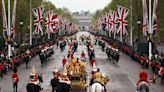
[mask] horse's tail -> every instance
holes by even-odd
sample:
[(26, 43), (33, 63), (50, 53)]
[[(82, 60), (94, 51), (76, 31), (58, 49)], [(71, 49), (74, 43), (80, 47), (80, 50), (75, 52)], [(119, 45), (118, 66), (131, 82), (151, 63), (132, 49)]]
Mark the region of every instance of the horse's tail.
[(92, 90), (91, 92), (102, 92), (102, 88), (101, 84), (96, 83), (95, 85), (95, 83), (93, 84), (92, 85), (91, 91)]

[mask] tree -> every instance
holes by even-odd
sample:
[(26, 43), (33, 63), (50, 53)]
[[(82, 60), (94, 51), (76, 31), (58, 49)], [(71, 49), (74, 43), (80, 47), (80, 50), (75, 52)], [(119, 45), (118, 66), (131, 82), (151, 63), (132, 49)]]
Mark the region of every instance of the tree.
[[(129, 14), (128, 20), (128, 22), (129, 20), (128, 25), (132, 23), (133, 29), (133, 34), (135, 35), (133, 35), (135, 39), (137, 38), (141, 38), (143, 36), (142, 31), (142, 15), (143, 17), (142, 10), (142, 0), (132, 0), (132, 17), (132, 21), (130, 21), (130, 17), (131, 17)], [(117, 5), (120, 5), (125, 7), (129, 9), (130, 9), (130, 4), (131, 4), (130, 2), (131, 0), (112, 0), (112, 2), (110, 3), (101, 10), (97, 10), (94, 16), (93, 15), (93, 19), (92, 22), (95, 23), (99, 16), (105, 15), (104, 14), (109, 12), (111, 10), (117, 10)], [(163, 22), (164, 18), (164, 9), (163, 4), (164, 6), (164, 0), (159, 0), (159, 7), (158, 5), (159, 9), (158, 8), (159, 12), (158, 10), (159, 18), (159, 31), (156, 33), (155, 38), (161, 40), (159, 41), (163, 41), (164, 43), (164, 37), (163, 39), (164, 33), (164, 20)], [(141, 20), (141, 24), (137, 24), (138, 19), (140, 22)], [(130, 27), (127, 28), (130, 30)], [(153, 0), (152, 0), (152, 4), (153, 4)], [(147, 4), (148, 6), (148, 1)]]

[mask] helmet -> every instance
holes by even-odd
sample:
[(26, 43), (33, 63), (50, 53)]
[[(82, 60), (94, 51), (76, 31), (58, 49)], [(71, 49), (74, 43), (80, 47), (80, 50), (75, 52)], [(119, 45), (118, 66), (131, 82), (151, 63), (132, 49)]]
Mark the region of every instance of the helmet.
[(58, 71), (59, 70), (55, 69), (54, 68), (53, 73), (57, 73)]
[(107, 76), (106, 73), (102, 73), (102, 77), (106, 77)]
[(97, 68), (93, 68), (92, 70), (93, 72), (97, 72)]
[(65, 72), (64, 71), (63, 75), (67, 76), (67, 73)]

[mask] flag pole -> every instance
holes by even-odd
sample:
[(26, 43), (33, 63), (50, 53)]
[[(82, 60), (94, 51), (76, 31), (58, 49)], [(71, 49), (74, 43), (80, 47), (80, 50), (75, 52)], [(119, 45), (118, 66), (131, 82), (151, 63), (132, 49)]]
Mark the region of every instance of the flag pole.
[(122, 42), (122, 30), (120, 30), (120, 42)]
[(30, 47), (32, 44), (32, 10), (31, 12), (32, 8), (32, 0), (30, 0)]
[(8, 48), (8, 55), (9, 59), (11, 55), (11, 46), (10, 42), (11, 40), (11, 36), (10, 23), (10, 0), (8, 0), (8, 41), (9, 39)]
[(132, 20), (132, 3), (133, 5), (132, 0), (130, 0), (131, 2), (130, 1), (131, 5), (130, 3), (131, 15), (131, 24), (130, 37), (130, 44), (132, 47), (133, 43), (133, 34), (132, 29), (133, 31)]
[[(48, 31), (48, 39), (50, 39), (50, 30), (46, 30)], [(50, 7), (48, 4), (48, 9), (50, 13), (50, 11), (49, 7)]]
[(152, 44), (151, 39), (152, 41), (151, 37), (152, 33), (151, 24), (151, 0), (149, 0), (149, 60), (151, 60), (152, 54)]

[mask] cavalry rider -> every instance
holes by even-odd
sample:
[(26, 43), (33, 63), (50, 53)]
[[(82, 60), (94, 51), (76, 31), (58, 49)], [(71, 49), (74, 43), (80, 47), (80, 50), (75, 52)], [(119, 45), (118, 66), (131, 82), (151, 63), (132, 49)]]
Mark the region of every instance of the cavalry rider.
[(59, 85), (58, 92), (69, 92), (71, 81), (70, 81), (68, 76), (66, 72), (64, 72), (59, 76), (58, 80), (59, 78)]
[(106, 74), (100, 72), (100, 68), (99, 70), (98, 68), (96, 72), (95, 69), (93, 69), (92, 76), (90, 84), (91, 85), (94, 83), (99, 83), (104, 87), (104, 91), (107, 92), (106, 89), (105, 85), (110, 81), (108, 80), (110, 80), (108, 76), (106, 76)]
[(38, 75), (36, 74), (35, 69), (33, 66), (32, 73), (30, 75), (30, 80), (29, 84), (27, 84), (26, 88), (27, 92), (40, 92), (41, 91), (41, 87), (38, 85), (39, 83)]
[(74, 73), (79, 74), (80, 73), (81, 63), (80, 64), (79, 58), (77, 58), (75, 63), (74, 64)]
[(54, 78), (52, 79), (51, 80), (52, 92), (57, 92), (58, 88), (57, 90), (58, 87), (59, 78), (58, 80), (58, 78), (60, 75), (59, 71), (56, 69), (54, 69), (53, 74)]
[(141, 82), (145, 82), (145, 83), (147, 86), (147, 91), (149, 91), (148, 85), (149, 87), (149, 82), (147, 78), (148, 78), (147, 72), (146, 71), (144, 67), (143, 67), (140, 73), (139, 74), (139, 78), (140, 78), (137, 83), (137, 91), (140, 85), (141, 86), (140, 82), (141, 84)]
[(53, 74), (54, 78), (57, 78), (61, 75), (58, 69), (55, 68), (53, 71)]

